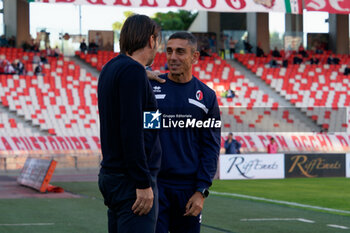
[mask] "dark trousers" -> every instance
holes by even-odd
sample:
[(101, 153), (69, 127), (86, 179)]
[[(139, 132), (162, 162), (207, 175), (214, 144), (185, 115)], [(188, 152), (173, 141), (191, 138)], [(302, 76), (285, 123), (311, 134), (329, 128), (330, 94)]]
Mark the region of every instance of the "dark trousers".
[(189, 216), (183, 216), (186, 210), (186, 205), (188, 201), (195, 192), (195, 188), (183, 188), (179, 189), (175, 187), (171, 187), (163, 185), (160, 183), (158, 183), (159, 195), (159, 214), (157, 224), (156, 233), (200, 233), (201, 213), (197, 217)]
[(152, 186), (154, 197), (153, 206), (150, 212), (146, 215), (141, 216), (134, 214), (131, 208), (136, 199), (136, 187), (133, 181), (124, 174), (122, 173), (114, 173), (106, 172), (101, 169), (98, 182), (100, 190), (104, 198), (104, 202), (108, 209), (107, 215), (108, 217), (108, 233), (154, 233), (155, 230), (158, 212), (158, 192), (156, 182), (156, 178), (153, 179)]

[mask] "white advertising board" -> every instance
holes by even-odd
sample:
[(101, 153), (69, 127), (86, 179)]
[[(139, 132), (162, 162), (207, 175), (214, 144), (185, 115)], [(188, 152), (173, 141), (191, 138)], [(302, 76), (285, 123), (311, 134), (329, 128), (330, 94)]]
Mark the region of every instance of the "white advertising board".
[(284, 154), (236, 154), (228, 155), (220, 155), (220, 179), (282, 179), (285, 177), (284, 164)]

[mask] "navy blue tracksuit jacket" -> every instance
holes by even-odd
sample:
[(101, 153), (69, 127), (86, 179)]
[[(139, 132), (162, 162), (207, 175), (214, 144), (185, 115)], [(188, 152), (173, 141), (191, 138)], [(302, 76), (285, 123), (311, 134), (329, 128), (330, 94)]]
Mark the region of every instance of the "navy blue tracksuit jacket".
[(158, 176), (158, 181), (162, 183), (168, 183), (169, 185), (183, 187), (208, 188), (210, 187), (217, 168), (217, 161), (220, 149), (220, 128), (188, 128), (172, 127), (176, 121), (181, 120), (194, 119), (204, 121), (210, 119), (212, 123), (220, 119), (220, 112), (216, 97), (215, 92), (200, 81), (194, 77), (187, 83), (177, 83), (170, 80), (166, 74), (159, 77), (166, 79), (166, 82), (162, 84), (155, 81), (151, 81), (158, 104), (158, 108), (162, 114), (163, 126), (160, 132), (160, 137), (162, 149), (162, 156), (161, 169)]

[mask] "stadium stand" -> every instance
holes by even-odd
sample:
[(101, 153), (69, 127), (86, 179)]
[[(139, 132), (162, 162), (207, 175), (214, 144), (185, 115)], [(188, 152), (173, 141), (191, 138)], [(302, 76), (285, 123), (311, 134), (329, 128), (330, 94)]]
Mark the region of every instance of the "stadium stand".
[(12, 118), (5, 112), (0, 111), (0, 136), (39, 136), (38, 133), (33, 132), (32, 129), (25, 126), (21, 123), (19, 123), (15, 120), (17, 119)]
[[(348, 78), (343, 74), (349, 59), (349, 55), (333, 55), (333, 57), (337, 57), (340, 61), (339, 65), (332, 64), (332, 65), (327, 64), (327, 59), (331, 53), (329, 52), (323, 54), (315, 54), (314, 56), (320, 60), (318, 65), (305, 63), (298, 65), (290, 65), (286, 68), (282, 67), (271, 68), (268, 63), (272, 59), (271, 55), (265, 58), (259, 58), (252, 54), (238, 54), (236, 59), (253, 72), (273, 88), (277, 92), (306, 114), (326, 131), (333, 132), (346, 132), (349, 122), (347, 119), (347, 112), (346, 107), (350, 107), (350, 97), (348, 93), (350, 89), (350, 83)], [(293, 56), (289, 57), (289, 64), (292, 64)], [(280, 62), (283, 58), (278, 58)], [(309, 53), (309, 57), (313, 55)]]
[[(221, 109), (223, 125), (223, 130), (238, 132), (290, 132), (298, 130), (301, 132), (307, 130), (312, 131), (306, 125), (293, 116), (288, 109), (281, 110), (278, 103), (266, 93), (265, 93), (257, 86), (244, 77), (240, 72), (235, 70), (232, 66), (215, 54), (213, 57), (206, 57), (197, 64), (194, 68), (194, 74), (198, 77), (210, 87), (216, 91)], [(234, 90), (236, 94), (234, 98), (226, 98), (221, 95), (229, 89)]]
[[(223, 124), (223, 130), (239, 132), (291, 132), (297, 130), (301, 132), (306, 131), (311, 132), (311, 129), (294, 116), (288, 109), (280, 110), (277, 102), (266, 93), (261, 90), (253, 83), (248, 80), (224, 60), (214, 53), (211, 57), (202, 57), (194, 67), (194, 75), (210, 87), (216, 92), (221, 110)], [(102, 70), (103, 65), (116, 55), (116, 53), (105, 51), (98, 51), (98, 54), (85, 54), (77, 51), (76, 55), (99, 70)], [(151, 69), (165, 73), (164, 67), (166, 63), (166, 53), (157, 53)], [(234, 90), (235, 94), (235, 98), (227, 98), (222, 95), (229, 89)]]
[[(8, 107), (10, 111), (15, 111), (18, 115), (28, 121), (34, 126), (39, 126), (41, 130), (47, 132), (51, 135), (64, 136), (76, 136), (80, 135), (89, 136), (94, 136), (98, 135), (97, 87), (97, 78), (86, 72), (67, 58), (49, 58), (49, 64), (45, 64), (43, 72), (45, 76), (15, 75), (0, 75), (0, 99), (3, 106)], [(16, 49), (12, 49), (17, 51), (11, 58), (16, 59), (22, 59), (26, 61), (27, 74), (31, 74), (32, 66), (31, 59), (35, 53), (20, 52)], [(9, 60), (8, 54), (4, 54)]]
[(109, 60), (118, 55), (118, 53), (116, 53), (109, 51), (98, 51), (97, 54), (81, 53), (80, 51), (76, 51), (74, 55), (78, 56), (93, 67), (100, 71), (102, 70), (104, 64), (106, 64)]
[[(94, 136), (99, 135), (98, 127), (97, 90), (97, 78), (86, 72), (68, 58), (62, 57), (58, 58), (48, 57), (48, 63), (43, 66), (43, 76), (32, 76), (35, 66), (32, 62), (34, 53), (12, 48), (5, 48), (0, 51), (9, 61), (20, 59), (24, 62), (28, 75), (0, 75), (0, 100), (3, 106), (7, 107), (18, 115), (51, 135), (64, 136)], [(223, 130), (238, 132), (278, 132), (313, 131), (295, 116), (291, 110), (281, 108), (277, 102), (224, 60), (214, 53), (212, 57), (204, 57), (194, 67), (194, 74), (216, 92), (221, 109)], [(320, 65), (291, 65), (287, 68), (269, 68), (266, 64), (271, 57), (259, 58), (252, 54), (236, 55), (238, 60), (250, 69), (255, 71), (261, 78), (288, 100), (304, 111), (311, 118), (326, 129), (330, 130), (347, 127), (346, 122), (342, 122), (342, 112), (335, 107), (350, 106), (350, 98), (345, 95), (350, 87), (348, 79), (339, 75), (347, 62), (347, 57), (341, 57), (341, 65), (326, 65), (327, 55), (319, 55)], [(118, 54), (111, 52), (99, 50), (98, 54), (83, 54), (76, 51), (76, 55), (97, 69), (102, 70), (103, 64)], [(152, 68), (165, 73), (164, 66), (166, 62), (166, 53), (158, 53)], [(223, 95), (228, 90), (234, 90), (235, 94), (234, 98), (228, 98)], [(25, 131), (24, 135), (30, 135), (30, 131), (20, 126), (20, 130)], [(330, 109), (316, 108), (326, 106), (331, 102)], [(7, 124), (3, 123), (7, 128), (11, 129), (11, 123)], [(288, 73), (292, 78), (286, 79)], [(328, 95), (324, 94), (327, 89)], [(334, 116), (337, 120), (333, 122)]]

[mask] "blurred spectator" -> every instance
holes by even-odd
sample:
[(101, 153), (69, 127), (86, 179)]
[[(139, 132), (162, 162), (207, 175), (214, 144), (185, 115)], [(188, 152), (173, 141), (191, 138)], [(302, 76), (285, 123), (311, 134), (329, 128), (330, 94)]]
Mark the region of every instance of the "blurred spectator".
[(222, 59), (226, 59), (226, 51), (229, 47), (227, 37), (226, 35), (221, 35), (220, 51), (220, 56)]
[(209, 44), (211, 52), (216, 53), (216, 37), (215, 35), (211, 35), (208, 40), (209, 40)]
[(233, 139), (233, 134), (231, 133), (229, 133), (228, 138), (225, 142), (224, 144), (225, 150), (225, 154), (240, 154), (241, 142), (240, 144), (237, 140)]
[(227, 35), (224, 35), (224, 43), (225, 55), (227, 51), (228, 53), (230, 48), (229, 40)]
[(340, 59), (332, 56), (332, 55), (331, 53), (327, 59), (327, 64), (331, 65), (332, 64), (338, 65), (340, 61)]
[(276, 46), (272, 52), (272, 56), (275, 57), (279, 58), (282, 57), (277, 47)]
[(100, 32), (97, 32), (95, 35), (95, 41), (94, 41), (97, 46), (98, 47), (102, 48), (103, 46), (103, 40), (102, 36)]
[(204, 47), (203, 45), (200, 50), (200, 58), (205, 57), (210, 57), (209, 51), (210, 50)]
[(301, 64), (303, 61), (303, 59), (297, 55), (295, 55), (293, 59), (293, 64)]
[(266, 57), (266, 55), (264, 53), (263, 49), (261, 47), (261, 43), (258, 43), (258, 45), (256, 49), (256, 56), (259, 57)]
[(274, 59), (272, 59), (269, 63), (269, 64), (271, 68), (275, 68), (278, 67), (277, 61)]
[(226, 94), (226, 98), (234, 98), (235, 96), (235, 92), (233, 90), (229, 89)]
[(315, 53), (318, 54), (323, 54), (324, 49), (324, 45), (320, 43), (318, 43), (317, 47), (316, 45), (316, 49)]
[(22, 46), (22, 48), (25, 52), (30, 51), (30, 45), (26, 40), (24, 43), (23, 41), (21, 48)]
[(348, 66), (347, 66), (344, 71), (344, 75), (349, 75), (350, 73), (350, 67)]
[(0, 38), (0, 47), (8, 47), (8, 41), (5, 36), (6, 35), (2, 35)]
[(11, 36), (8, 40), (8, 46), (14, 48), (16, 47), (16, 40), (14, 36)]
[(34, 38), (33, 40), (32, 38), (30, 45), (30, 51), (35, 52), (39, 52), (39, 43), (35, 42)]
[(85, 39), (82, 39), (82, 43), (81, 41), (80, 46), (81, 53), (86, 53), (86, 52), (88, 48), (87, 49), (87, 44), (85, 43)]
[(46, 55), (50, 57), (53, 56), (54, 56), (54, 52), (50, 46), (47, 46), (46, 51)]
[(97, 54), (98, 46), (95, 42), (91, 41), (90, 42), (88, 48), (88, 53), (93, 54)]
[(327, 64), (331, 65), (333, 62), (333, 58), (331, 54), (330, 54), (328, 58), (327, 59)]
[(288, 61), (291, 55), (292, 55), (292, 51), (291, 50), (287, 50), (284, 56), (282, 63), (282, 67), (287, 68), (288, 66)]
[(274, 138), (272, 136), (270, 139), (270, 142), (267, 147), (267, 153), (277, 153), (278, 149), (278, 146)]
[(245, 52), (248, 53), (252, 53), (252, 48), (253, 48), (251, 44), (247, 41), (247, 40), (246, 38), (243, 42)]
[(44, 63), (42, 64), (47, 64), (48, 62), (48, 60), (44, 52), (41, 52), (40, 57), (40, 62)]
[(38, 64), (41, 62), (41, 58), (40, 57), (36, 52), (33, 57), (33, 62), (32, 60), (33, 64)]
[(40, 62), (36, 67), (34, 71), (34, 75), (42, 75), (42, 70), (43, 72), (42, 65), (44, 65)]
[(61, 53), (60, 49), (59, 49), (57, 45), (54, 50), (54, 55), (55, 57), (59, 57)]
[(302, 44), (300, 44), (298, 52), (300, 55), (303, 55), (301, 56), (305, 58), (308, 57), (308, 55), (304, 48)]
[(318, 65), (319, 63), (319, 59), (314, 56), (311, 56), (313, 57), (309, 60), (311, 65), (312, 64)]
[(237, 42), (237, 40), (233, 40), (233, 39), (234, 38), (230, 37), (229, 45), (230, 51), (229, 49), (230, 54), (230, 58), (233, 59), (234, 59), (234, 54), (236, 53), (235, 49)]
[(16, 72), (16, 70), (15, 69), (9, 61), (7, 61), (4, 68), (4, 73), (7, 74), (15, 74)]
[(25, 71), (24, 64), (19, 60), (15, 60), (14, 64), (14, 68), (15, 68), (17, 74), (22, 75), (26, 72)]

